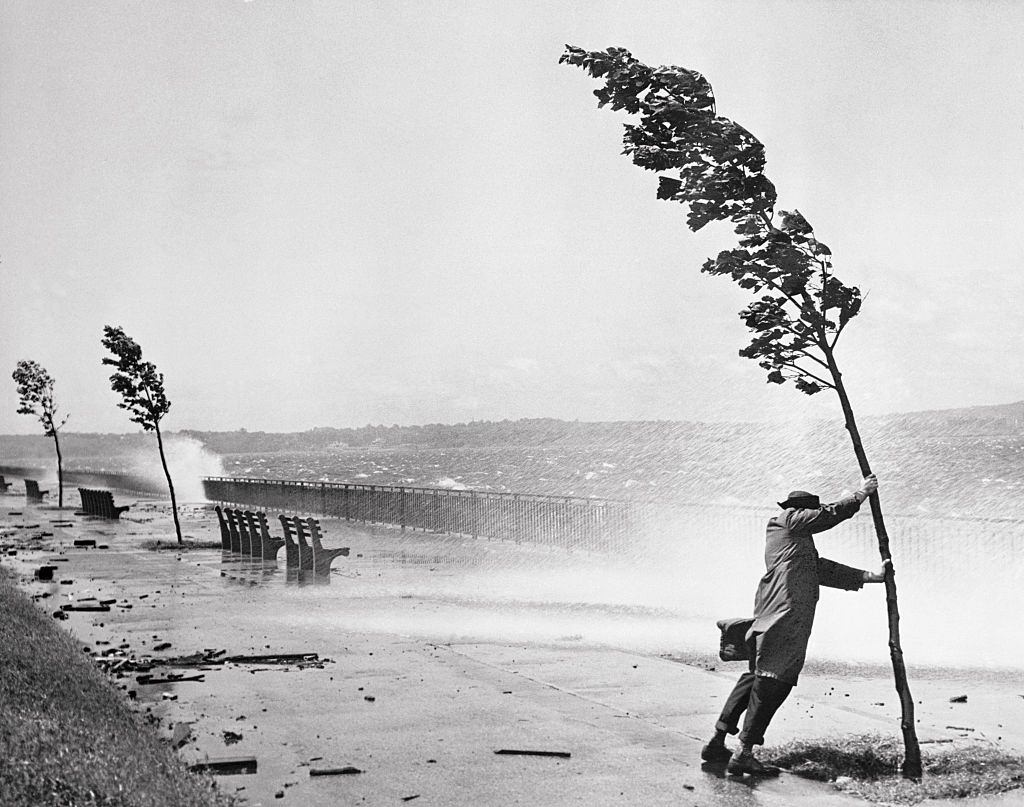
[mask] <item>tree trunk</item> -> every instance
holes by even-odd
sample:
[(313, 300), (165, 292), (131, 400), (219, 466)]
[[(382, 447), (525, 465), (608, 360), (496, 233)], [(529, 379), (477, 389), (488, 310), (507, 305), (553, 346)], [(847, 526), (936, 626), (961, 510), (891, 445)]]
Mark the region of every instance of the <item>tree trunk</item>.
[(162, 465), (168, 485), (171, 500), (173, 519), (175, 527), (177, 540), (179, 544), (183, 543), (176, 502), (175, 493), (172, 480), (169, 471), (166, 460), (159, 425), (155, 424), (154, 428), (157, 436), (159, 452)]
[[(890, 561), (885, 578), (885, 585), (888, 616), (890, 654), (894, 673), (895, 685), (901, 704), (901, 727), (905, 749), (902, 773), (904, 778), (919, 781), (922, 777), (922, 764), (915, 724), (914, 703), (909, 687), (900, 639), (898, 603), (894, 569), (892, 565), (888, 536), (884, 523), (877, 491), (869, 501), (881, 558)], [(830, 349), (826, 349), (825, 353), (842, 409), (845, 421), (862, 474), (867, 477), (871, 471), (856, 424), (851, 404), (841, 379), (841, 374)]]
[(63, 483), (62, 456), (58, 436), (55, 429), (52, 433), (55, 444), (58, 466), (58, 508), (63, 509)]

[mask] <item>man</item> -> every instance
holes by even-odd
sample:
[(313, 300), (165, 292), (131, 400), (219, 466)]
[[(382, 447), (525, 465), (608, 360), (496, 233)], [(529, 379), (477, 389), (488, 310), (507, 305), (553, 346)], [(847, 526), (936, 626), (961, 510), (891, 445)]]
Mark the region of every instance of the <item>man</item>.
[[(873, 474), (864, 479), (861, 488), (852, 495), (832, 504), (821, 505), (817, 496), (805, 491), (793, 491), (780, 505), (782, 512), (770, 519), (767, 526), (765, 559), (767, 571), (760, 581), (755, 598), (754, 621), (745, 635), (751, 656), (749, 671), (741, 676), (725, 704), (712, 738), (701, 752), (705, 761), (728, 761), (727, 770), (731, 774), (776, 775), (779, 769), (761, 764), (753, 754), (753, 746), (764, 744), (764, 734), (772, 718), (796, 683), (804, 662), (819, 592), (819, 585), (857, 591), (866, 583), (884, 582), (887, 566), (877, 573), (856, 569), (819, 557), (812, 534), (829, 529), (854, 515), (863, 501), (877, 490), (878, 482)], [(724, 744), (726, 734), (737, 734), (740, 716), (747, 712), (739, 739), (743, 750), (734, 758)]]

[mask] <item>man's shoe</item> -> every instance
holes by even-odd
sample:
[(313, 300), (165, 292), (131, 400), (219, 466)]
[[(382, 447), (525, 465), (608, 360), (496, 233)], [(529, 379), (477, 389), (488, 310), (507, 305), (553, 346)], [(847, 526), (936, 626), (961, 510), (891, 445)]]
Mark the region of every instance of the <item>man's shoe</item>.
[(709, 743), (702, 748), (701, 755), (701, 759), (708, 762), (725, 762), (729, 760), (732, 755), (728, 748), (723, 744)]
[(763, 777), (769, 777), (778, 776), (780, 772), (780, 768), (769, 765), (765, 765), (755, 758), (753, 754), (748, 752), (741, 752), (730, 760), (727, 766), (727, 773), (737, 775), (748, 774), (752, 776)]

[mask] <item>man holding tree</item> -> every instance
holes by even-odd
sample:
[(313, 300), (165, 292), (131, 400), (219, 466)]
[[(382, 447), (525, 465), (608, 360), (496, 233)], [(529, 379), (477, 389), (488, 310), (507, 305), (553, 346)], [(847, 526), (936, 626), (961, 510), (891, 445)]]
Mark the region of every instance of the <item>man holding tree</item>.
[[(715, 728), (715, 734), (702, 751), (702, 759), (711, 762), (728, 760), (727, 771), (732, 774), (775, 775), (779, 769), (762, 764), (753, 754), (753, 746), (764, 744), (764, 734), (772, 718), (796, 683), (804, 662), (821, 585), (848, 590), (859, 590), (865, 583), (884, 582), (885, 566), (879, 574), (852, 568), (818, 556), (812, 534), (827, 530), (852, 517), (863, 502), (877, 490), (878, 482), (873, 474), (865, 477), (859, 491), (832, 504), (822, 505), (816, 495), (800, 490), (791, 492), (785, 501), (778, 503), (783, 510), (767, 522), (765, 555), (766, 573), (760, 580), (756, 594), (753, 621), (745, 636), (750, 658), (750, 670), (741, 676), (726, 703)], [(734, 758), (724, 744), (726, 735), (739, 732), (739, 719), (746, 712), (743, 730), (738, 734), (743, 749)]]

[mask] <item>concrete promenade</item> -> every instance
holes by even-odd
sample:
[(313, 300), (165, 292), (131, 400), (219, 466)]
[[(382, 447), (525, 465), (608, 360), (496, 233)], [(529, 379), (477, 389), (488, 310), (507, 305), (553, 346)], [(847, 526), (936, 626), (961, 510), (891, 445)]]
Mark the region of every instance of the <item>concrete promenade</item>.
[[(223, 555), (219, 549), (152, 551), (142, 546), (153, 539), (174, 540), (165, 504), (136, 502), (120, 523), (72, 515), (74, 509), (25, 505), (23, 497), (0, 496), (2, 543), (19, 548), (1, 558), (46, 611), (113, 600), (108, 611), (69, 611), (63, 624), (93, 653), (134, 660), (224, 651), (229, 655), (317, 653), (316, 664), (227, 663), (193, 667), (156, 666), (147, 673), (160, 679), (175, 671), (204, 680), (146, 684), (139, 670), (115, 679), (181, 743), (180, 753), (190, 762), (253, 755), (258, 772), (218, 777), (220, 785), (255, 805), (418, 804), (449, 805), (838, 805), (863, 803), (828, 786), (788, 775), (761, 782), (725, 777), (722, 771), (702, 768), (698, 752), (739, 668), (734, 663), (709, 670), (606, 644), (588, 644), (572, 634), (529, 636), (536, 609), (456, 596), (459, 574), (448, 558), (423, 552), (433, 536), (405, 538), (325, 520), (325, 546), (350, 545), (351, 560), (337, 559), (329, 585), (302, 584), (279, 566)], [(869, 731), (895, 733), (898, 710), (889, 680), (830, 680), (810, 677), (782, 710), (769, 741)], [(962, 710), (948, 700), (968, 683), (946, 678), (916, 682), (922, 740), (986, 740), (1024, 751), (1024, 698), (1014, 698), (1001, 683), (970, 682), (971, 700)], [(215, 515), (197, 504), (183, 509), (184, 531), (197, 541), (219, 541)], [(569, 757), (495, 754), (502, 749), (565, 752)], [(57, 567), (51, 582), (32, 580), (34, 570), (47, 563)], [(311, 769), (357, 768), (360, 772), (312, 777)], [(985, 804), (1020, 804), (1020, 792), (992, 800)], [(439, 583), (426, 590), (415, 581), (432, 573)], [(82, 540), (95, 540), (98, 548), (74, 548)], [(393, 541), (386, 563), (380, 545)]]

